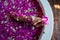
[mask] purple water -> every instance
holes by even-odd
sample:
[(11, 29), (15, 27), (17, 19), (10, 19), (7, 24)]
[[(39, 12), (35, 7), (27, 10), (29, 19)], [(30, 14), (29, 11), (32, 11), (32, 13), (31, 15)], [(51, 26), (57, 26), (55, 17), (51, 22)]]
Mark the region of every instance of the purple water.
[(42, 26), (40, 27), (35, 27), (29, 24), (24, 22), (22, 23), (17, 22), (17, 21), (10, 17), (10, 13), (14, 12), (17, 13), (17, 16), (21, 15), (25, 15), (30, 16), (30, 15), (35, 16), (37, 16), (37, 13), (39, 17), (42, 17), (43, 13), (42, 14), (42, 10), (38, 4), (39, 3), (35, 3), (38, 1), (34, 0), (0, 0), (0, 40), (38, 40), (38, 38), (40, 35), (43, 27)]

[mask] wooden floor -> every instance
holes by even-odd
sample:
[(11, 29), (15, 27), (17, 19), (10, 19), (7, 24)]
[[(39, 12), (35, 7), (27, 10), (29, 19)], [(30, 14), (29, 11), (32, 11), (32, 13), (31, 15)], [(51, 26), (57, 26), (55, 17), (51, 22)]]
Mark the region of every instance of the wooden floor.
[(54, 29), (53, 33), (52, 40), (60, 40), (60, 9), (55, 9), (52, 5), (53, 10), (54, 20)]
[(56, 1), (57, 0), (50, 0), (50, 3), (53, 11), (54, 19), (54, 29), (53, 33), (52, 40), (60, 40), (60, 9), (58, 9), (54, 8), (54, 4), (59, 4), (60, 6), (60, 1), (59, 3), (60, 0)]
[(55, 19), (54, 22), (55, 20), (54, 27), (54, 28), (52, 40), (60, 40), (60, 13), (58, 13), (57, 17), (55, 14)]

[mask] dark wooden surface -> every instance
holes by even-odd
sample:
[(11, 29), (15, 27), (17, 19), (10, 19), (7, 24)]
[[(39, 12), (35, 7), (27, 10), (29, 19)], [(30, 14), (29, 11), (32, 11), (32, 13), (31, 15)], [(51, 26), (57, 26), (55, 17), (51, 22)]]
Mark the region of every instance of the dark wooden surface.
[(54, 29), (53, 33), (52, 40), (60, 40), (60, 13), (56, 13), (58, 14), (54, 14)]
[(60, 5), (60, 0), (49, 0), (51, 6), (53, 11), (54, 19), (54, 29), (52, 37), (52, 40), (60, 40), (60, 9), (58, 9), (54, 8), (55, 3), (56, 4)]

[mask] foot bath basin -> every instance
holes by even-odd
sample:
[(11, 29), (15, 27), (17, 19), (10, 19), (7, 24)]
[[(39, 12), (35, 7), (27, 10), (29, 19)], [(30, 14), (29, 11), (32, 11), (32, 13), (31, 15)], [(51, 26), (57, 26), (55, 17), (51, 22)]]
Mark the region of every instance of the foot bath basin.
[[(51, 36), (52, 36), (52, 31), (53, 31), (53, 15), (52, 14), (51, 8), (47, 0), (46, 0), (46, 2), (42, 0), (0, 0), (0, 40), (44, 40), (45, 39), (45, 40), (48, 40), (51, 39)], [(37, 17), (43, 18), (44, 16), (47, 16), (48, 17), (48, 24), (47, 25), (39, 26), (38, 27), (37, 26), (33, 26), (34, 25), (28, 24), (27, 22), (19, 22), (19, 21), (17, 21), (19, 19), (15, 20), (14, 18), (11, 17), (11, 13), (13, 14), (13, 13), (16, 13), (17, 16), (27, 15), (26, 16), (36, 16)], [(45, 32), (45, 34), (43, 34), (43, 31)], [(46, 8), (46, 6), (49, 6)], [(46, 39), (46, 37), (49, 37)], [(45, 2), (46, 4), (44, 4)], [(43, 23), (41, 22), (41, 24)], [(50, 20), (50, 19), (52, 19)], [(47, 29), (47, 28), (49, 28)], [(47, 8), (48, 8), (48, 9)], [(48, 36), (49, 35), (49, 36)]]

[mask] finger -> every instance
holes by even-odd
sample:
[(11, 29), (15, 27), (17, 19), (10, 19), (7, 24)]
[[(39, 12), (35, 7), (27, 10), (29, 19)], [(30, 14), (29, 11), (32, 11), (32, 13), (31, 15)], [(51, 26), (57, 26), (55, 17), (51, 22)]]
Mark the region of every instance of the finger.
[(38, 20), (33, 24), (36, 25), (42, 21), (43, 20)]
[(39, 24), (37, 24), (36, 27), (40, 27), (45, 25), (41, 23)]

